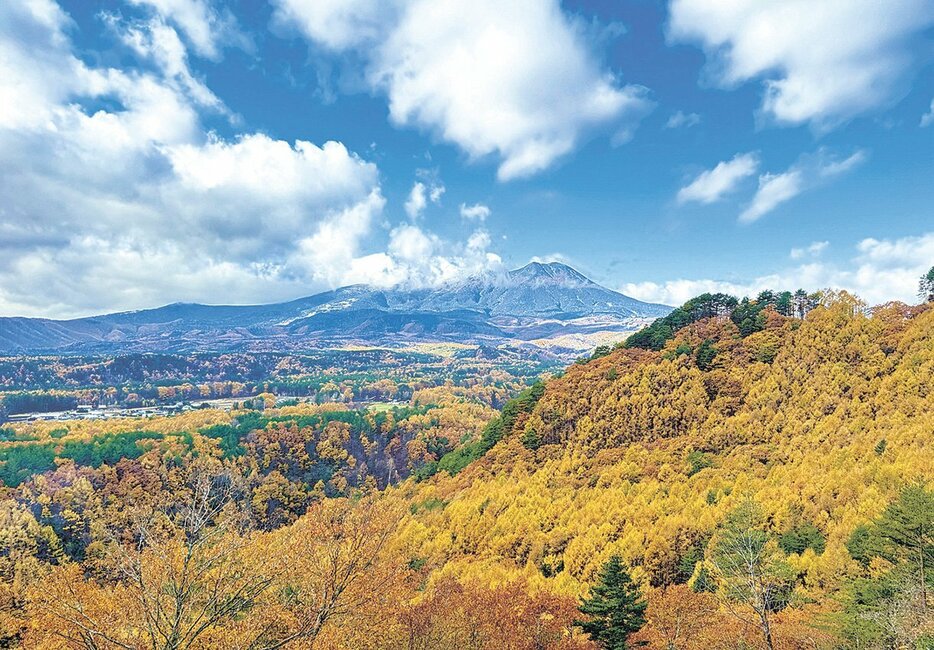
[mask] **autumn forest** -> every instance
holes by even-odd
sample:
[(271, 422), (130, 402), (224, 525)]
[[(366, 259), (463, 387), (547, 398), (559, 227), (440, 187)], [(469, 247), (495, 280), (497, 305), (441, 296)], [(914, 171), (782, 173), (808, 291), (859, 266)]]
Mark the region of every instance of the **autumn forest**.
[[(404, 364), (311, 372), (314, 399), (292, 398), (296, 384), (270, 378), (291, 362), (281, 358), (256, 361), (257, 371), (230, 392), (234, 369), (186, 359), (182, 381), (227, 393), (233, 404), (109, 419), (11, 420), (0, 428), (0, 648), (507, 650), (655, 648), (661, 650), (934, 648), (934, 303), (869, 306), (845, 292), (767, 292), (743, 301), (723, 294), (703, 294), (616, 345), (559, 368), (482, 361), (482, 372), (404, 376)], [(158, 390), (137, 377), (122, 356), (106, 361), (5, 358), (8, 406), (24, 399), (25, 373), (45, 373), (49, 381), (38, 393), (78, 400)], [(131, 359), (136, 366), (155, 363), (144, 355)]]

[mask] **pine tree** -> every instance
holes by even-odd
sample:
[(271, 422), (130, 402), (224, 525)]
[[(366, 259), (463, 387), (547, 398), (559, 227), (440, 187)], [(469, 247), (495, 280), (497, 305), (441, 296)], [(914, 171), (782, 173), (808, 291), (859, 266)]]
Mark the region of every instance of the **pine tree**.
[(647, 606), (638, 587), (632, 580), (626, 568), (618, 556), (613, 556), (604, 566), (601, 572), (599, 583), (592, 588), (590, 598), (584, 600), (579, 608), (582, 613), (590, 617), (588, 621), (580, 621), (576, 623), (579, 627), (606, 650), (625, 650), (630, 647), (628, 643), (629, 636), (642, 628), (645, 623), (645, 611)]

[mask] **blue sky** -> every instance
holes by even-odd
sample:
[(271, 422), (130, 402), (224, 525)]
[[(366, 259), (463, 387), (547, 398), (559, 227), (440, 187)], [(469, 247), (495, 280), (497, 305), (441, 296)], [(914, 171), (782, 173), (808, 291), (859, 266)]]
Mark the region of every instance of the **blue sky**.
[(638, 298), (675, 304), (703, 290), (756, 291), (764, 287), (848, 288), (871, 302), (913, 298), (917, 277), (934, 263), (934, 4), (929, 0), (797, 0), (558, 2), (543, 0), (285, 0), (261, 1), (147, 0), (100, 2), (13, 0), (0, 8), (0, 314), (66, 317), (180, 301), (243, 303), (283, 300), (354, 282), (424, 285), (544, 259), (564, 260), (595, 279)]

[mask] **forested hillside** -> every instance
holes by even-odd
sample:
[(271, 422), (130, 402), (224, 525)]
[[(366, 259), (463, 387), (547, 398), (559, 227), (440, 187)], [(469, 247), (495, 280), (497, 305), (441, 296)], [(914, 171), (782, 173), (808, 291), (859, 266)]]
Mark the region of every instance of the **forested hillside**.
[[(629, 629), (615, 649), (643, 642), (650, 648), (930, 648), (934, 634), (930, 589), (934, 586), (934, 308), (893, 304), (869, 310), (848, 294), (812, 296), (786, 303), (780, 293), (745, 302), (703, 296), (614, 350), (603, 350), (509, 403), (497, 419), (473, 400), (457, 399), (440, 412), (440, 395), (428, 395), (382, 424), (268, 419), (242, 440), (226, 421), (198, 422), (193, 445), (140, 438), (131, 444), (146, 450), (134, 459), (68, 455), (54, 432), (42, 429), (31, 444), (49, 444), (54, 468), (7, 488), (0, 510), (3, 627), (8, 646), (52, 648), (522, 648), (598, 648), (601, 598), (631, 598)], [(349, 431), (365, 446), (372, 426), (389, 433), (379, 445), (402, 444), (426, 469), (380, 492), (390, 480), (360, 480), (353, 467), (393, 455), (357, 455), (336, 430)], [(339, 458), (341, 470), (319, 486), (308, 477), (327, 458)], [(470, 424), (444, 420), (443, 413), (469, 415)], [(293, 445), (316, 451), (308, 466)], [(70, 431), (65, 439), (86, 440), (86, 432)], [(4, 453), (31, 443), (5, 442)], [(9, 455), (0, 469), (11, 477)]]
[[(461, 474), (431, 484), (402, 488), (409, 500), (433, 499), (446, 505), (409, 521), (403, 528), (429, 566), (467, 579), (506, 581), (519, 577), (571, 596), (583, 593), (612, 555), (619, 555), (655, 598), (665, 602), (670, 587), (684, 582), (698, 592), (718, 591), (711, 552), (730, 513), (750, 499), (759, 511), (756, 523), (780, 551), (786, 599), (776, 611), (782, 643), (811, 647), (799, 635), (824, 634), (827, 646), (866, 647), (890, 634), (918, 638), (933, 622), (879, 620), (885, 615), (856, 610), (862, 596), (854, 592), (862, 578), (883, 576), (892, 565), (861, 553), (859, 536), (909, 485), (928, 484), (925, 517), (933, 517), (934, 441), (934, 309), (887, 305), (868, 315), (854, 298), (842, 295), (828, 296), (802, 320), (765, 308), (759, 329), (744, 336), (728, 316), (705, 316), (677, 331), (657, 352), (631, 346), (569, 368), (563, 377), (551, 382), (531, 412), (517, 418), (502, 442)], [(928, 518), (922, 559), (934, 552)]]

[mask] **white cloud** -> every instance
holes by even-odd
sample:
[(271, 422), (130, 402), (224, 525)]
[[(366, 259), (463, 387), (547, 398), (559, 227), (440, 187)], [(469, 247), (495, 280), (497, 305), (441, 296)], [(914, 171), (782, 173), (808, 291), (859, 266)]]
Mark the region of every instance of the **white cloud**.
[(318, 225), (313, 234), (299, 239), (296, 250), (289, 258), (285, 267), (287, 271), (316, 281), (330, 287), (363, 280), (344, 281), (355, 264), (366, 264), (358, 260), (369, 257), (361, 251), (363, 239), (370, 231), (374, 216), (382, 210), (385, 202), (377, 190), (373, 190), (365, 201), (333, 214)]
[(564, 254), (556, 252), (555, 252), (541, 256), (534, 256), (530, 258), (529, 262), (533, 262), (537, 263), (546, 264), (555, 262), (572, 266), (573, 264), (569, 257)]
[(429, 201), (434, 204), (440, 204), (441, 198), (445, 191), (445, 187), (437, 181), (432, 180), (427, 183), (420, 181), (415, 182), (404, 205), (405, 213), (413, 220), (417, 219), (428, 205)]
[(166, 151), (180, 185), (200, 193), (213, 191), (230, 192), (238, 188), (247, 196), (266, 194), (270, 203), (299, 196), (306, 201), (318, 200), (327, 203), (338, 201), (345, 196), (365, 196), (377, 184), (377, 171), (375, 165), (363, 161), (349, 152), (342, 143), (331, 141), (319, 147), (309, 142), (299, 140), (292, 146), (281, 140), (274, 140), (263, 134), (249, 134), (234, 142), (229, 142), (211, 136), (206, 143), (197, 145), (184, 144)]
[(791, 259), (798, 260), (807, 257), (818, 257), (829, 245), (829, 241), (816, 241), (806, 247), (794, 248), (791, 249), (790, 254)]
[(88, 236), (73, 236), (64, 247), (37, 247), (8, 261), (0, 270), (4, 285), (0, 293), (0, 314), (9, 315), (67, 317), (98, 313), (103, 309), (124, 309), (157, 306), (172, 301), (197, 301), (220, 302), (239, 299), (248, 302), (265, 302), (288, 299), (301, 294), (308, 281), (283, 275), (279, 269), (258, 264), (250, 265), (194, 254), (192, 250), (175, 239), (143, 245), (137, 239)]
[(391, 255), (407, 262), (416, 262), (432, 255), (437, 244), (437, 240), (431, 237), (415, 225), (403, 224), (392, 230), (388, 250)]
[(724, 292), (739, 296), (752, 296), (765, 289), (780, 290), (803, 288), (812, 291), (828, 288), (843, 289), (855, 294), (872, 305), (897, 300), (912, 304), (917, 302), (916, 292), (919, 278), (929, 269), (934, 259), (934, 232), (916, 236), (882, 240), (867, 238), (857, 244), (853, 257), (844, 264), (811, 262), (745, 281), (726, 281), (710, 279), (680, 279), (663, 282), (628, 283), (619, 288), (621, 292), (641, 300), (679, 306), (690, 298), (704, 292)]
[[(817, 169), (817, 175), (821, 178), (828, 179), (848, 172), (867, 161), (868, 155), (865, 150), (860, 150), (842, 160), (836, 160), (824, 149), (820, 149), (811, 164), (815, 164)], [(805, 165), (810, 164), (805, 161)]]
[(386, 0), (320, 0), (313, 2), (301, 0), (274, 0), (276, 11), (274, 19), (281, 24), (293, 24), (306, 36), (330, 50), (339, 51), (365, 46), (372, 47), (383, 39), (389, 24), (397, 19), (401, 8), (400, 3)]
[(192, 99), (202, 106), (207, 107), (223, 112), (227, 112), (226, 107), (200, 80), (196, 79), (189, 68), (187, 52), (176, 31), (157, 17), (145, 23), (133, 23), (125, 26), (116, 15), (108, 15), (107, 19), (112, 28), (116, 30), (124, 43), (144, 58), (153, 60), (161, 69), (166, 79), (180, 85)]
[(920, 122), (920, 127), (926, 127), (934, 123), (934, 99), (932, 99), (928, 112), (922, 115)]
[(697, 113), (685, 113), (680, 110), (671, 115), (666, 123), (665, 127), (669, 129), (674, 129), (683, 127), (686, 128), (697, 125), (701, 122), (701, 116)]
[(230, 43), (243, 47), (249, 47), (248, 39), (242, 34), (233, 15), (228, 11), (218, 11), (209, 0), (126, 0), (129, 4), (148, 7), (163, 19), (176, 25), (184, 34), (199, 55), (211, 59), (219, 59), (222, 46)]
[[(219, 254), (251, 263), (276, 260), (281, 264), (290, 264), (296, 237), (314, 229), (334, 231), (323, 246), (330, 250), (353, 245), (370, 231), (374, 216), (380, 213), (384, 204), (380, 193), (376, 166), (358, 159), (339, 142), (327, 142), (321, 147), (300, 140), (293, 145), (255, 133), (232, 143), (210, 138), (204, 145), (183, 145), (166, 150), (174, 175), (161, 189), (162, 202), (175, 216), (175, 225), (186, 224), (185, 236), (216, 246)], [(324, 279), (320, 271), (312, 270), (308, 279)], [(343, 243), (336, 242), (335, 236), (343, 238)]]
[(459, 210), (461, 217), (468, 220), (474, 220), (482, 222), (486, 220), (490, 216), (491, 212), (490, 208), (484, 204), (478, 203), (470, 205), (461, 202)]
[(776, 3), (759, 0), (732, 0), (724, 3), (706, 0), (670, 0), (669, 40), (676, 42), (698, 42), (708, 52), (708, 74), (722, 86), (731, 86), (753, 79), (762, 79), (765, 87), (762, 109), (779, 122), (794, 124), (810, 122), (819, 127), (831, 126), (839, 121), (882, 106), (901, 96), (908, 88), (907, 79), (918, 65), (912, 56), (912, 46), (934, 22), (934, 5), (928, 0), (820, 0), (785, 0)]
[(602, 68), (588, 45), (583, 25), (564, 14), (557, 0), (522, 0), (506, 3), (489, 0), (394, 0), (387, 2), (330, 0), (312, 3), (301, 0), (276, 0), (278, 22), (296, 26), (307, 38), (326, 49), (336, 51), (355, 50), (364, 61), (364, 75), (371, 88), (387, 95), (392, 123), (422, 128), (463, 149), (473, 160), (495, 154), (501, 161), (497, 174), (502, 181), (529, 176), (547, 168), (576, 148), (595, 129), (612, 129), (622, 139), (651, 107), (644, 87), (622, 85)]
[(678, 279), (659, 283), (648, 281), (637, 283), (626, 283), (618, 290), (626, 295), (647, 302), (664, 304), (674, 306), (679, 306), (691, 298), (705, 292), (715, 293), (720, 292), (735, 295), (746, 295), (753, 293), (747, 285), (707, 279), (698, 280), (684, 279)]
[[(30, 3), (0, 3), (0, 110), (0, 128), (21, 129), (33, 129), (47, 123), (53, 114), (51, 110), (77, 91), (93, 96), (97, 87), (106, 82), (102, 75), (95, 74), (70, 53), (65, 32), (71, 25), (71, 20), (52, 0), (37, 0)], [(30, 30), (30, 47), (21, 41), (24, 30)]]
[[(156, 62), (155, 70), (98, 68), (77, 59), (66, 33), (70, 20), (51, 0), (34, 0), (28, 3), (0, 3), (0, 169), (0, 314), (64, 317), (152, 306), (178, 300), (210, 302), (266, 302), (303, 296), (358, 277), (376, 277), (385, 282), (409, 278), (429, 282), (499, 260), (494, 254), (470, 245), (452, 245), (425, 232), (432, 245), (430, 273), (419, 270), (426, 262), (412, 262), (400, 234), (381, 247), (379, 227), (384, 205), (377, 168), (338, 143), (287, 142), (252, 132), (225, 140), (204, 130), (200, 112), (214, 109), (213, 93), (187, 70), (187, 54), (172, 26), (156, 17), (140, 23), (109, 22), (137, 51)], [(440, 200), (440, 188), (427, 189), (428, 200)]]
[(804, 188), (803, 176), (800, 170), (795, 169), (784, 173), (776, 174), (767, 173), (760, 176), (758, 189), (750, 204), (740, 215), (739, 220), (744, 223), (750, 223), (757, 220), (783, 203), (797, 196)]
[[(473, 274), (491, 271), (502, 271), (502, 260), (498, 255), (488, 250), (491, 242), (488, 234), (480, 229), (471, 234), (464, 245), (448, 242), (414, 224), (402, 224), (391, 230), (388, 251), (366, 255), (357, 255), (355, 251), (346, 251), (340, 256), (331, 256), (323, 267), (334, 275), (330, 280), (333, 286), (360, 283), (381, 287), (403, 285), (414, 288), (440, 285)], [(317, 250), (317, 246), (308, 246), (310, 252)], [(318, 260), (312, 259), (312, 263), (317, 264)]]
[(427, 198), (424, 184), (420, 182), (416, 182), (413, 186), (411, 190), (408, 198), (404, 205), (405, 210), (409, 217), (415, 220), (427, 206)]
[(786, 171), (778, 174), (767, 173), (760, 176), (758, 189), (752, 200), (739, 216), (740, 223), (752, 223), (780, 205), (790, 200), (806, 190), (817, 186), (851, 170), (866, 160), (867, 154), (861, 150), (842, 160), (838, 160), (822, 148), (814, 155), (801, 157), (797, 163)]
[(758, 156), (753, 153), (738, 154), (729, 161), (720, 162), (717, 166), (700, 174), (688, 185), (680, 189), (677, 196), (678, 203), (684, 203), (693, 201), (708, 204), (718, 201), (726, 195), (736, 189), (742, 180), (754, 174), (759, 164)]

